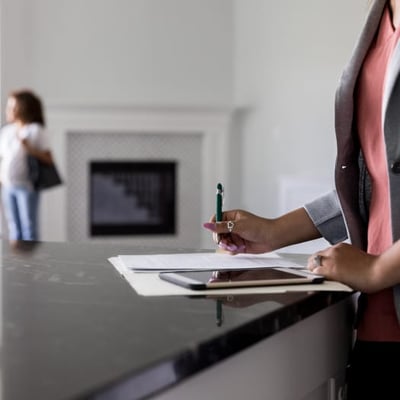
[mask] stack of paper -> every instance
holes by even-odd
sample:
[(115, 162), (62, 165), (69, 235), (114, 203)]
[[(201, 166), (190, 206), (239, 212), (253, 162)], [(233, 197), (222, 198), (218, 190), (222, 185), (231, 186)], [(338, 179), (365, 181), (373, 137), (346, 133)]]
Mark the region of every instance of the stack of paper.
[(247, 254), (241, 254), (233, 256), (228, 254), (213, 252), (202, 253), (159, 254), (139, 255), (119, 255), (118, 258), (120, 263), (126, 268), (138, 272), (182, 271), (201, 270), (227, 270), (255, 268), (278, 267), (305, 268), (304, 267), (281, 257), (275, 253), (270, 253), (257, 255)]

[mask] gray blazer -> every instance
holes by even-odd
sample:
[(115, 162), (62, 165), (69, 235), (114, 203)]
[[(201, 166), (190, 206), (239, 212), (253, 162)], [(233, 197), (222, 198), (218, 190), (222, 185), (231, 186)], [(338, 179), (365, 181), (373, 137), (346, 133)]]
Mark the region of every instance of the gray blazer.
[[(335, 113), (335, 125), (337, 144), (338, 149), (335, 170), (335, 180), (336, 190), (305, 205), (306, 210), (323, 237), (333, 244), (350, 238), (351, 243), (365, 250), (367, 245), (367, 231), (369, 191), (370, 187), (368, 174), (364, 164), (358, 141), (358, 136), (354, 122), (354, 91), (361, 66), (377, 31), (387, 0), (375, 0), (371, 7), (362, 31), (349, 62), (343, 71), (336, 94)], [(389, 66), (383, 101), (383, 112), (382, 117), (388, 164), (391, 207), (391, 217), (394, 242), (400, 239), (400, 42), (395, 49)], [(400, 284), (393, 288), (397, 315), (400, 322)]]

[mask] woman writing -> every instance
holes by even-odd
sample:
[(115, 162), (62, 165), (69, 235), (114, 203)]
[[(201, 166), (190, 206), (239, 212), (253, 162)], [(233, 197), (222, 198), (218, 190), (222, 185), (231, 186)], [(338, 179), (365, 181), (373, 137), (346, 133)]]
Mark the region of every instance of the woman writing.
[[(224, 213), (222, 222), (215, 223), (215, 218), (204, 225), (220, 237), (219, 246), (230, 253), (257, 253), (273, 251), (282, 247), (322, 237), (326, 238), (332, 246), (310, 257), (308, 265), (309, 269), (330, 279), (340, 281), (361, 292), (358, 310), (356, 341), (351, 355), (348, 379), (348, 399), (400, 399), (400, 389), (396, 365), (400, 357), (400, 41), (400, 0), (373, 0), (362, 32), (350, 61), (343, 73), (336, 95), (335, 124), (337, 143), (337, 157), (335, 171), (336, 190), (311, 202), (303, 207), (274, 219), (263, 218), (242, 210), (229, 211)], [(351, 244), (341, 243), (349, 237)]]
[(29, 179), (27, 157), (28, 153), (46, 163), (52, 163), (52, 158), (45, 129), (45, 121), (43, 112), (42, 103), (38, 96), (29, 90), (13, 91), (9, 94), (6, 106), (6, 117), (7, 125), (2, 128), (0, 134), (0, 149), (1, 165), (0, 176), (2, 191), (2, 202), (8, 229), (8, 235), (11, 243), (16, 244), (20, 241), (39, 241), (38, 222), (39, 192), (34, 189)]

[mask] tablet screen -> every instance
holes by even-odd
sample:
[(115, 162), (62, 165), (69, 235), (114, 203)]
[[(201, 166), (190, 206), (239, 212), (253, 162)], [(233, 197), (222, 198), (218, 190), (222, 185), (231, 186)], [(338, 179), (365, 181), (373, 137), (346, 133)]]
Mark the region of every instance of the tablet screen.
[(291, 279), (298, 278), (298, 275), (284, 269), (270, 268), (263, 268), (261, 269), (248, 269), (229, 271), (224, 270), (216, 271), (193, 271), (181, 273), (182, 275), (204, 283), (213, 282), (245, 281), (252, 280)]

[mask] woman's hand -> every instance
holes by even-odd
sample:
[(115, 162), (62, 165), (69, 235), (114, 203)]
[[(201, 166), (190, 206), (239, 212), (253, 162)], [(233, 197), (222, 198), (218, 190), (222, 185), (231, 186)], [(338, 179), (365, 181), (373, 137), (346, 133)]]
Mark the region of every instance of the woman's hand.
[(212, 231), (214, 239), (222, 250), (232, 254), (245, 253), (252, 253), (257, 254), (272, 251), (273, 249), (269, 241), (268, 233), (273, 230), (273, 220), (262, 218), (246, 211), (242, 210), (234, 210), (223, 212), (223, 222), (215, 222), (215, 217), (212, 217), (208, 223), (203, 224), (204, 227)]
[(31, 149), (31, 147), (28, 140), (25, 138), (20, 138), (21, 145), (22, 145), (27, 153), (30, 153)]
[(378, 270), (378, 261), (379, 257), (367, 253), (354, 246), (345, 243), (341, 243), (320, 251), (319, 251), (308, 259), (308, 269), (317, 274), (325, 276), (327, 279), (341, 282), (351, 287), (355, 290), (361, 291), (367, 293), (374, 292), (383, 289), (385, 286), (384, 282), (380, 280)]
[(52, 153), (48, 150), (44, 150), (44, 151), (32, 147), (28, 140), (25, 137), (24, 139), (20, 139), (22, 145), (27, 153), (37, 158), (43, 162), (49, 164), (53, 163)]
[(222, 250), (231, 254), (246, 253), (258, 254), (273, 251), (282, 247), (301, 242), (318, 238), (320, 234), (303, 208), (299, 208), (284, 215), (274, 219), (263, 218), (243, 210), (233, 210), (223, 212), (223, 222), (215, 222), (215, 215), (208, 222), (202, 225), (213, 232), (214, 240)]

